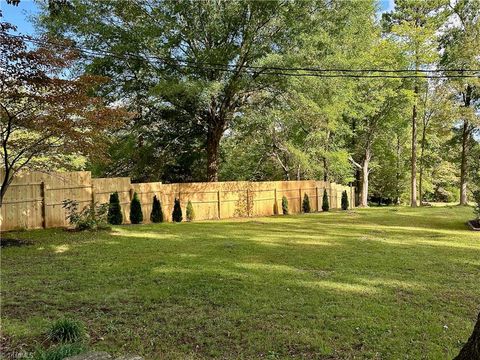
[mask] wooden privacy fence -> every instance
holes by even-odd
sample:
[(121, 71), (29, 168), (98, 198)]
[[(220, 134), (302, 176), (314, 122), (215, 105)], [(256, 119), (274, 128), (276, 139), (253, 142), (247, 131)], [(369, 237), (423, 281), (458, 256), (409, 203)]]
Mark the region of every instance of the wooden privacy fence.
[(111, 192), (118, 192), (123, 213), (124, 222), (129, 223), (130, 202), (135, 191), (141, 201), (145, 224), (149, 222), (153, 196), (155, 195), (161, 200), (165, 221), (170, 221), (175, 197), (180, 199), (184, 217), (188, 200), (192, 202), (196, 220), (216, 219), (240, 217), (273, 215), (276, 207), (282, 214), (282, 196), (288, 199), (289, 213), (301, 213), (303, 197), (308, 194), (312, 211), (321, 211), (323, 194), (326, 189), (331, 209), (341, 208), (341, 193), (347, 191), (350, 206), (353, 206), (354, 188), (333, 183), (312, 180), (296, 181), (250, 182), (243, 181), (235, 182), (163, 184), (159, 182), (143, 183), (132, 183), (128, 177), (114, 178), (92, 178), (90, 172), (48, 173), (33, 172), (17, 177), (7, 191), (1, 211), (1, 230), (45, 228), (68, 226), (65, 211), (62, 206), (62, 202), (67, 199), (77, 200), (81, 207), (94, 203), (108, 203)]

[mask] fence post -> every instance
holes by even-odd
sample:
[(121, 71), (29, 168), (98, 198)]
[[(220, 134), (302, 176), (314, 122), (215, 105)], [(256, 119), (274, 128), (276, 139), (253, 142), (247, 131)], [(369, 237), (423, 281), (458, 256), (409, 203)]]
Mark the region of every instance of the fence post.
[(316, 210), (318, 213), (319, 209), (319, 202), (318, 191), (318, 187), (315, 187), (316, 201)]
[(41, 185), (41, 195), (42, 201), (41, 208), (42, 226), (45, 230), (47, 228), (46, 209), (46, 198), (45, 193), (46, 187), (44, 181), (42, 181), (40, 187)]
[(218, 215), (218, 219), (221, 219), (221, 206), (220, 191), (217, 191), (217, 205)]

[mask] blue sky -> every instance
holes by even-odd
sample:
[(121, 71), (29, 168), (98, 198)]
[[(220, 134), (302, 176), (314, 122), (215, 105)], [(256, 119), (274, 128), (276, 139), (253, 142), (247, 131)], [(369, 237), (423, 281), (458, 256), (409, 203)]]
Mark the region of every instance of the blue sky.
[[(19, 6), (8, 5), (5, 0), (0, 0), (0, 10), (3, 12), (4, 20), (17, 26), (19, 33), (24, 34), (34, 34), (34, 28), (28, 18), (38, 12), (38, 8), (37, 3), (33, 0), (21, 0)], [(394, 4), (394, 0), (379, 0), (381, 12), (388, 11), (392, 9)]]
[(6, 0), (0, 0), (0, 9), (2, 12), (4, 21), (14, 24), (17, 28), (18, 32), (24, 34), (34, 34), (34, 30), (32, 25), (28, 18), (32, 15), (38, 12), (38, 7), (36, 3), (32, 0), (21, 0), (19, 6), (13, 6), (6, 3)]

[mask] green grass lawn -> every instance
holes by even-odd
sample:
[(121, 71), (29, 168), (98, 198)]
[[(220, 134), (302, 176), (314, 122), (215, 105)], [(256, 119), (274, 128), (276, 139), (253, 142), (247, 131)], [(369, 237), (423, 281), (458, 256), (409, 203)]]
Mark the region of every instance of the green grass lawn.
[(33, 245), (1, 249), (1, 276), (3, 342), (9, 346), (34, 347), (44, 341), (44, 330), (53, 320), (66, 315), (79, 319), (87, 325), (92, 349), (117, 353), (137, 353), (149, 359), (195, 359), (199, 358), (246, 359), (258, 358), (373, 359), (452, 359), (469, 336), (480, 307), (480, 233), (467, 230), (464, 221), (473, 217), (471, 207), (409, 209), (383, 208), (292, 216), (175, 224), (164, 224), (115, 227), (111, 232), (72, 233), (57, 229), (10, 233), (6, 236), (35, 240)]

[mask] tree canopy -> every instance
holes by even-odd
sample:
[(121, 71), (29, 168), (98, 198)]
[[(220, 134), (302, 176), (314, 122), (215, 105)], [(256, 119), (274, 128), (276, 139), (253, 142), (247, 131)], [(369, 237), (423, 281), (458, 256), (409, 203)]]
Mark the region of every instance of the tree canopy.
[(377, 2), (373, 0), (349, 1), (187, 1), (126, 1), (65, 0), (42, 3), (36, 22), (44, 43), (52, 40), (65, 51), (74, 49), (78, 56), (72, 68), (86, 79), (93, 77), (111, 79), (96, 85), (94, 93), (111, 103), (119, 103), (136, 115), (111, 134), (113, 140), (104, 159), (90, 158), (85, 165), (97, 175), (131, 176), (134, 180), (171, 182), (184, 181), (317, 179), (354, 184), (358, 189), (356, 203), (365, 207), (370, 203), (408, 203), (414, 206), (430, 201), (468, 201), (469, 191), (479, 188), (479, 90), (480, 6), (476, 0), (397, 0), (392, 11), (379, 15)]

